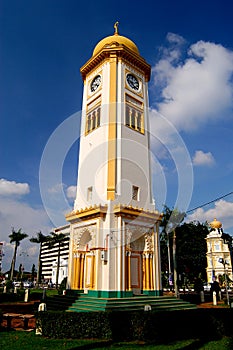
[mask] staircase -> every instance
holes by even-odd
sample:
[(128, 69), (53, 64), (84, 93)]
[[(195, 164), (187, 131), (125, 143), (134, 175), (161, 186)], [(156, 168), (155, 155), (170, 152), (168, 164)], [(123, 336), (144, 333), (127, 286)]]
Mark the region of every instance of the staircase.
[(168, 311), (177, 310), (192, 309), (196, 309), (196, 305), (190, 303), (174, 297), (164, 296), (146, 296), (146, 295), (130, 297), (120, 298), (103, 298), (91, 297), (86, 294), (80, 294), (79, 298), (70, 306), (69, 305), (68, 311), (78, 312), (101, 311), (133, 311), (144, 310), (145, 307), (154, 311)]
[(68, 309), (75, 301), (77, 299), (77, 295), (53, 295), (55, 296), (47, 297), (46, 300), (46, 306), (48, 311), (52, 311), (50, 310), (57, 311), (64, 311)]

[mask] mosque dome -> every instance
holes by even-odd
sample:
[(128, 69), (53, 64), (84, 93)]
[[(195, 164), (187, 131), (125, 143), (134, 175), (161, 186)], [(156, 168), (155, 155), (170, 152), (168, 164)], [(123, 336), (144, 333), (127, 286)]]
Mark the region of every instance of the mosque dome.
[(136, 45), (133, 41), (126, 37), (122, 36), (118, 34), (118, 22), (116, 22), (114, 26), (115, 30), (115, 31), (114, 35), (109, 36), (102, 39), (95, 47), (93, 51), (93, 56), (94, 56), (98, 53), (105, 47), (112, 47), (120, 45), (124, 45), (125, 46), (135, 53), (139, 55), (139, 51)]
[(222, 223), (215, 218), (210, 224), (211, 228), (216, 229), (221, 228), (222, 227)]

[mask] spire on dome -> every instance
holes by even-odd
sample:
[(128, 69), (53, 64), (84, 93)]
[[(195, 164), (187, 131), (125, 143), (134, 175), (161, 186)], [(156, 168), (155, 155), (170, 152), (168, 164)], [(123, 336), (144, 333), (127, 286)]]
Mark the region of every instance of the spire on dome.
[(115, 49), (117, 47), (122, 46), (126, 47), (138, 55), (139, 55), (139, 51), (137, 47), (133, 41), (128, 38), (121, 35), (119, 35), (118, 26), (119, 28), (119, 23), (117, 20), (114, 25), (114, 29), (115, 31), (113, 35), (103, 38), (95, 47), (93, 51), (93, 56), (94, 56), (98, 53), (104, 48), (108, 48), (107, 49), (111, 48)]
[(119, 23), (117, 20), (114, 25), (114, 29), (115, 29), (114, 35), (118, 35), (119, 34), (118, 29)]

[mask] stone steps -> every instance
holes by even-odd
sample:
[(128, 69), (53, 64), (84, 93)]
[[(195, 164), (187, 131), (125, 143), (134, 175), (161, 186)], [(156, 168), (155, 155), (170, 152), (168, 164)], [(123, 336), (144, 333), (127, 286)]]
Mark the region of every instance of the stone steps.
[(48, 297), (46, 299), (46, 306), (48, 311), (55, 310), (65, 311), (66, 310), (74, 303), (77, 298), (77, 296), (76, 296), (57, 295), (54, 296)]
[(196, 305), (186, 302), (180, 299), (174, 297), (158, 296), (159, 297), (151, 296), (138, 296), (122, 298), (101, 298), (91, 297), (86, 294), (81, 294), (77, 300), (69, 307), (68, 311), (80, 312), (97, 311), (131, 311), (144, 310), (145, 307), (150, 309), (150, 307), (152, 311), (159, 311), (164, 310), (168, 311), (175, 310), (188, 309), (192, 309), (196, 308)]

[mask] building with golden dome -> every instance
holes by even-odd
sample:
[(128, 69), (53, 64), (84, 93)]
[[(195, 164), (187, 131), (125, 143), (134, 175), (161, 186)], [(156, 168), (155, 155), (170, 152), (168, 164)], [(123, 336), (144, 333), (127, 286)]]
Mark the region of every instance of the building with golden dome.
[(214, 279), (219, 280), (223, 275), (227, 274), (231, 280), (233, 279), (232, 272), (232, 265), (230, 251), (228, 245), (225, 241), (223, 237), (224, 233), (223, 234), (222, 223), (215, 218), (210, 224), (210, 233), (206, 236), (207, 248), (207, 282), (212, 283)]

